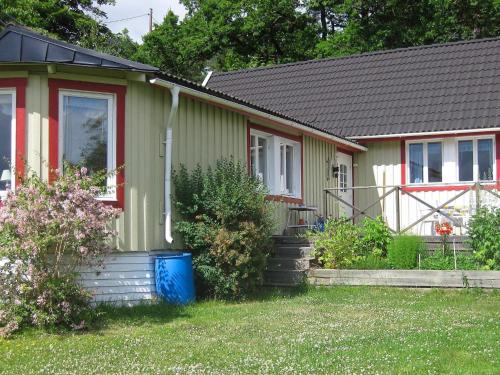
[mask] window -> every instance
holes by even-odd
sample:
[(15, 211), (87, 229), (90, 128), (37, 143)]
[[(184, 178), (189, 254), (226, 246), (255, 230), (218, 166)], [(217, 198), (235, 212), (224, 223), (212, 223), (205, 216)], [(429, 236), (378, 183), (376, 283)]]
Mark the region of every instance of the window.
[(480, 139), (477, 141), (478, 157), (478, 164), (479, 180), (493, 180), (493, 169), (494, 165), (493, 158), (493, 139)]
[(458, 142), (458, 159), (459, 177), (459, 181), (473, 181), (473, 164), (474, 166), (473, 157), (473, 140), (463, 140)]
[[(100, 94), (66, 91), (60, 91), (59, 96), (60, 107), (59, 152), (60, 158), (59, 165), (61, 169), (63, 161), (73, 164), (87, 167), (90, 173), (104, 170), (113, 172), (116, 168), (116, 154), (115, 147), (116, 131), (114, 95), (110, 94)], [(115, 199), (116, 179), (114, 174), (107, 179), (107, 194), (102, 198)]]
[(347, 165), (343, 164), (339, 164), (338, 181), (338, 186), (341, 190), (341, 192), (347, 192), (347, 185), (348, 185), (347, 181), (348, 173), (347, 169)]
[(409, 150), (409, 165), (410, 183), (434, 183), (443, 181), (442, 171), (443, 159), (442, 142), (418, 142), (416, 143), (410, 143), (408, 148)]
[(423, 176), (424, 160), (423, 147), (423, 143), (416, 143), (414, 144), (410, 144), (409, 149), (410, 173), (410, 183), (424, 183)]
[(269, 194), (274, 195), (287, 196), (295, 198), (301, 198), (301, 145), (300, 141), (289, 138), (285, 136), (267, 133), (253, 128), (250, 129), (250, 145), (249, 154), (250, 170), (252, 174), (260, 179), (269, 189)]
[(428, 160), (427, 164), (428, 182), (442, 182), (442, 166), (443, 162), (442, 153), (442, 142), (431, 142), (427, 144), (427, 160)]
[(14, 186), (15, 182), (15, 174), (13, 166), (15, 162), (15, 132), (16, 128), (15, 109), (15, 92), (7, 90), (0, 90), (0, 198), (6, 196), (6, 190)]

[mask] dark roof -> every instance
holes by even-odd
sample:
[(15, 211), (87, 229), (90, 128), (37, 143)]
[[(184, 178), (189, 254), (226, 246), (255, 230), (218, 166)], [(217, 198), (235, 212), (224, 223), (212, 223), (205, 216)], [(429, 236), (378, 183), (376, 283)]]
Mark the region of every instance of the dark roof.
[(409, 133), (449, 131), (500, 127), (500, 38), (494, 38), (385, 51), (335, 58), (309, 61), (224, 73), (214, 73), (208, 82), (207, 86), (291, 116), (316, 127), (346, 137), (355, 137)]
[(23, 63), (54, 63), (108, 68), (141, 72), (156, 72), (160, 70), (155, 67), (120, 58), (88, 49), (83, 48), (41, 35), (26, 28), (14, 25), (8, 25), (0, 35), (0, 63), (10, 63), (14, 62)]

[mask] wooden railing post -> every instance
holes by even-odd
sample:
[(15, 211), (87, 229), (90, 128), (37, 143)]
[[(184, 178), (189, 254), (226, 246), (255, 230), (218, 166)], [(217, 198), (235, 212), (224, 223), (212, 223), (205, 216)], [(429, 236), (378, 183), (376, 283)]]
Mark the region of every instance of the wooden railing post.
[(400, 233), (401, 226), (400, 207), (400, 191), (401, 187), (399, 186), (398, 186), (395, 191), (396, 201), (395, 200), (396, 210), (396, 233)]

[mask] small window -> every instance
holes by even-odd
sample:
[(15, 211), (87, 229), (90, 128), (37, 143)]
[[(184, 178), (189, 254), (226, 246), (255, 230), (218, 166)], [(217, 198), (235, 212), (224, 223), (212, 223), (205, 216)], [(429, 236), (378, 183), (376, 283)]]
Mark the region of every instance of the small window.
[[(73, 165), (83, 166), (87, 167), (90, 173), (104, 170), (110, 172), (116, 170), (115, 145), (116, 134), (114, 100), (114, 95), (61, 92), (60, 97), (61, 106), (60, 137), (61, 156), (60, 165), (65, 161)], [(107, 181), (108, 192), (104, 198), (111, 198), (115, 197), (116, 183), (115, 176), (111, 175)]]
[(250, 134), (250, 147), (249, 151), (250, 165), (250, 171), (252, 175), (260, 179), (268, 188), (271, 195), (280, 195), (300, 198), (301, 194), (301, 143), (285, 137), (271, 134), (258, 130), (252, 128)]
[(13, 168), (15, 151), (15, 96), (13, 92), (9, 92), (5, 90), (0, 90), (0, 197), (4, 197), (8, 189), (13, 187), (15, 182), (15, 173)]
[(474, 168), (473, 145), (473, 140), (463, 140), (458, 142), (458, 159), (459, 177), (459, 181), (474, 181)]
[(427, 150), (428, 162), (427, 164), (428, 182), (442, 182), (442, 142), (432, 142), (427, 144)]
[(346, 192), (347, 190), (347, 180), (348, 174), (347, 169), (347, 165), (343, 164), (340, 164), (339, 167), (338, 178), (338, 182), (339, 188), (341, 192)]
[(258, 178), (266, 185), (268, 181), (267, 176), (267, 139), (256, 135), (251, 135), (251, 146), (250, 150), (251, 154), (251, 167), (252, 175)]
[(415, 143), (409, 145), (409, 151), (410, 173), (410, 183), (423, 183), (424, 154), (423, 153), (423, 143)]
[(293, 146), (285, 144), (280, 144), (280, 186), (282, 194), (294, 194), (293, 174), (294, 176), (294, 163), (293, 165), (294, 157), (294, 150)]
[(493, 139), (479, 139), (477, 142), (477, 152), (478, 166), (479, 180), (493, 180), (493, 166), (494, 168), (493, 159)]

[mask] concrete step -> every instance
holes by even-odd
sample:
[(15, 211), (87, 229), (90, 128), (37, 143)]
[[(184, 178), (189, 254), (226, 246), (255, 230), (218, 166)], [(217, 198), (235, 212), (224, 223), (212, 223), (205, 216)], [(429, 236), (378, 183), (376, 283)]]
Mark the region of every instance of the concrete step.
[(275, 270), (269, 270), (265, 272), (265, 285), (272, 286), (294, 286), (298, 285), (302, 283), (306, 280), (306, 272), (302, 271), (294, 270), (279, 271)]
[(310, 245), (311, 242), (308, 239), (294, 236), (273, 236), (273, 240), (276, 245), (286, 245), (293, 244)]
[(310, 259), (311, 257), (312, 247), (308, 246), (293, 246), (289, 245), (285, 246), (281, 245), (276, 247), (274, 253), (274, 257), (289, 258), (298, 259), (305, 258)]
[(288, 270), (292, 270), (305, 271), (309, 269), (309, 259), (302, 259), (290, 258), (276, 257), (268, 259), (268, 264), (267, 269), (271, 271)]

